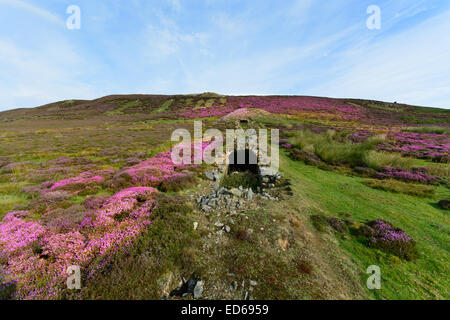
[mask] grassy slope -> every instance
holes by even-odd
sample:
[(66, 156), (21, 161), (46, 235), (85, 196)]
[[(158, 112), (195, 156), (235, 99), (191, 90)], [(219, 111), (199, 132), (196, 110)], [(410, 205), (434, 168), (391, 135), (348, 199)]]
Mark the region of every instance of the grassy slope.
[[(383, 297), (389, 299), (432, 299), (449, 297), (449, 249), (450, 231), (448, 227), (450, 222), (448, 214), (436, 207), (431, 200), (400, 194), (395, 194), (369, 188), (363, 184), (361, 178), (347, 176), (333, 172), (323, 171), (302, 163), (283, 158), (282, 169), (288, 177), (292, 179), (298, 203), (307, 203), (311, 211), (337, 216), (341, 212), (351, 213), (354, 220), (361, 222), (379, 218), (389, 220), (415, 238), (421, 255), (417, 261), (413, 262), (401, 261), (379, 251), (367, 248), (353, 238), (339, 239), (340, 245), (352, 259), (360, 269), (362, 282), (368, 277), (363, 273), (369, 265), (379, 265), (382, 271), (382, 289), (378, 292), (369, 293), (373, 297)], [(442, 198), (449, 195), (448, 189), (439, 188), (438, 193)]]
[[(238, 298), (242, 297), (220, 295), (221, 287), (228, 272), (236, 270), (241, 272), (241, 279), (255, 279), (260, 283), (255, 292), (255, 298), (293, 298), (306, 299), (367, 298), (410, 299), (449, 298), (449, 215), (435, 206), (436, 200), (450, 197), (448, 189), (438, 188), (436, 199), (427, 199), (375, 190), (364, 185), (361, 178), (321, 170), (289, 159), (283, 155), (281, 168), (293, 185), (294, 195), (279, 202), (268, 202), (263, 204), (264, 209), (248, 213), (248, 219), (236, 220), (236, 228), (251, 228), (255, 230), (252, 241), (237, 240), (232, 237), (226, 238), (225, 243), (203, 251), (198, 233), (192, 232), (192, 221), (200, 221), (199, 233), (205, 237), (214, 230), (213, 221), (207, 221), (203, 213), (180, 209), (156, 214), (148, 235), (142, 238), (135, 255), (124, 259), (105, 275), (107, 282), (102, 286), (97, 284), (97, 290), (87, 292), (86, 296), (92, 298), (116, 298), (157, 299), (161, 296), (156, 294), (157, 284), (164, 272), (181, 269), (184, 275), (199, 270), (209, 289), (216, 283), (218, 293), (212, 298)], [(22, 169), (14, 170), (13, 183), (8, 176), (0, 182), (0, 218), (15, 205), (29, 203), (29, 197), (21, 191), (22, 187), (43, 182), (39, 176), (33, 178), (31, 174), (44, 162), (61, 156), (90, 158), (98, 165), (117, 168), (125, 164), (125, 159), (143, 150), (149, 156), (167, 148), (160, 143), (167, 140), (171, 131), (183, 124), (191, 130), (192, 120), (150, 118), (146, 116), (128, 113), (136, 112), (133, 103), (139, 97), (133, 97), (128, 104), (119, 103), (106, 106), (102, 112), (117, 111), (117, 118), (110, 116), (95, 118), (89, 116), (82, 120), (51, 120), (44, 118), (2, 123), (0, 155), (14, 155), (14, 161), (33, 161)], [(357, 222), (378, 218), (389, 220), (416, 238), (421, 257), (416, 262), (404, 262), (378, 251), (366, 247), (353, 238), (317, 233), (310, 224), (309, 214), (320, 213), (337, 216), (339, 212), (349, 212)], [(366, 269), (371, 264), (380, 265), (383, 275), (382, 291), (376, 293), (365, 289)], [(313, 268), (312, 274), (297, 271), (292, 262), (299, 259), (309, 261)], [(273, 118), (273, 125), (290, 127), (298, 124), (299, 120), (288, 117)], [(160, 111), (170, 108), (169, 97), (157, 97), (161, 100), (149, 109)], [(281, 251), (277, 242), (280, 237), (289, 239), (289, 250)], [(324, 120), (309, 119), (303, 121), (313, 125), (323, 124)], [(102, 150), (114, 151), (113, 155), (101, 155)], [(37, 109), (23, 111), (27, 116), (32, 112), (43, 112)], [(99, 114), (94, 107), (85, 109)], [(83, 199), (73, 198), (72, 202), (77, 203)], [(66, 177), (75, 175), (77, 168)], [(257, 232), (262, 226), (265, 232)], [(276, 280), (270, 283), (273, 274)], [(111, 163), (116, 158), (121, 161)]]

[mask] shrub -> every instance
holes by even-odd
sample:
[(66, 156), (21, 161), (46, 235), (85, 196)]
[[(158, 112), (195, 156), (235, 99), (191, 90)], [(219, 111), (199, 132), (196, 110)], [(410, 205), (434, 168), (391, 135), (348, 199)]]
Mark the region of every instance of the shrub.
[(242, 241), (250, 241), (251, 239), (251, 237), (249, 233), (246, 229), (238, 229), (234, 235), (235, 238)]
[(370, 221), (366, 224), (374, 230), (374, 234), (368, 238), (368, 242), (367, 243), (369, 247), (377, 248), (390, 253), (407, 260), (413, 260), (417, 255), (416, 243), (415, 240), (401, 229), (394, 226), (389, 222), (377, 219), (379, 220)]
[(374, 176), (374, 178), (381, 179), (397, 179), (405, 181), (411, 181), (418, 182), (426, 184), (436, 184), (442, 181), (439, 177), (430, 176), (426, 173), (428, 169), (424, 168), (414, 168), (410, 171), (404, 169), (400, 167), (384, 167), (381, 171), (377, 172)]
[(450, 200), (440, 200), (438, 204), (440, 208), (446, 210), (450, 210)]
[(59, 207), (68, 206), (72, 202), (68, 201), (71, 197), (70, 193), (63, 191), (56, 191), (43, 194), (31, 200), (27, 208), (34, 213), (38, 214), (42, 214), (46, 211), (50, 211), (51, 210)]
[(81, 205), (76, 204), (66, 209), (59, 208), (48, 212), (43, 215), (40, 220), (41, 224), (48, 227), (51, 230), (58, 233), (65, 233), (74, 230), (79, 223), (85, 218), (86, 214), (86, 209)]
[(322, 163), (321, 162), (320, 158), (318, 156), (311, 152), (303, 150), (297, 149), (291, 149), (289, 152), (289, 156), (294, 160), (298, 161), (302, 161), (307, 164), (309, 165), (313, 165), (317, 166)]
[(357, 173), (364, 176), (370, 177), (376, 174), (376, 171), (374, 169), (366, 167), (356, 167), (352, 170)]
[(258, 176), (253, 173), (249, 171), (243, 172), (233, 172), (225, 176), (222, 180), (221, 185), (227, 188), (237, 188), (241, 186), (244, 188), (251, 188), (255, 193), (260, 185), (260, 181)]
[(430, 197), (434, 195), (435, 191), (433, 187), (429, 186), (410, 183), (403, 182), (391, 179), (384, 180), (370, 179), (365, 179), (364, 184), (372, 188), (390, 192), (399, 193), (422, 197)]
[(327, 219), (327, 217), (323, 215), (312, 215), (310, 218), (314, 227), (319, 231), (321, 232), (325, 232), (328, 224)]
[(4, 282), (0, 277), (0, 301), (3, 300), (7, 300), (12, 299), (13, 296), (15, 291), (16, 291), (16, 283), (14, 282)]
[(348, 231), (348, 226), (350, 223), (351, 225), (350, 220), (343, 220), (339, 218), (333, 216), (329, 217), (327, 217), (323, 215), (312, 215), (310, 218), (312, 222), (314, 227), (319, 231), (321, 232), (325, 232), (326, 231), (328, 226), (330, 226), (336, 231), (340, 233), (344, 233)]
[(159, 190), (163, 192), (174, 192), (182, 190), (186, 188), (195, 184), (195, 179), (194, 175), (190, 172), (186, 172), (188, 173), (178, 175), (174, 175), (162, 181), (158, 187)]
[(341, 233), (348, 231), (347, 223), (343, 220), (339, 218), (333, 216), (328, 218), (328, 222), (331, 227), (335, 230)]

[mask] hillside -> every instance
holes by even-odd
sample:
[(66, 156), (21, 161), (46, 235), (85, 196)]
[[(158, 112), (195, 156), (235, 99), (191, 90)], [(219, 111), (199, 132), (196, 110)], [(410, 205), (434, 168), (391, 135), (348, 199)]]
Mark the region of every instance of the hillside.
[[(450, 153), (450, 110), (364, 100), (293, 96), (229, 96), (205, 93), (196, 95), (115, 95), (93, 100), (68, 100), (33, 108), (0, 112), (0, 287), (0, 298), (35, 299), (191, 299), (194, 288), (198, 299), (449, 299), (450, 236), (449, 201)], [(262, 182), (249, 171), (223, 172), (213, 165), (175, 165), (170, 161), (171, 135), (175, 129), (184, 128), (192, 132), (195, 120), (203, 120), (203, 129), (266, 128), (280, 130), (280, 175)], [(73, 291), (66, 288), (66, 268), (71, 265), (80, 265), (82, 273), (82, 289)], [(366, 269), (372, 265), (379, 266), (382, 274), (381, 290), (371, 290), (366, 287)]]

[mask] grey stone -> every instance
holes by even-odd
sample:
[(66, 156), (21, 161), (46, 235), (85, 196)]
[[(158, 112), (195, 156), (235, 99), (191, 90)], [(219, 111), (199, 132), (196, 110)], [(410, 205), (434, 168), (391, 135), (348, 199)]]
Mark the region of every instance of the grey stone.
[(250, 280), (250, 285), (253, 286), (257, 286), (258, 284), (258, 282), (253, 280)]
[(196, 285), (194, 289), (194, 298), (196, 299), (201, 298), (202, 294), (204, 290), (204, 285), (203, 281), (197, 281)]
[(233, 188), (231, 190), (230, 188), (230, 193), (231, 193), (237, 197), (241, 197), (242, 195), (242, 193), (239, 189)]
[(214, 181), (215, 179), (214, 174), (215, 173), (211, 171), (207, 171), (206, 173), (205, 171), (205, 176), (210, 180)]

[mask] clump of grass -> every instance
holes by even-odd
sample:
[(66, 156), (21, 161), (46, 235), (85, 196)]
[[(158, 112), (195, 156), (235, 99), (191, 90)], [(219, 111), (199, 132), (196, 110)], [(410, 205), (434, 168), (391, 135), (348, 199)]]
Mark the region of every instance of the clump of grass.
[(386, 167), (394, 167), (411, 168), (414, 164), (414, 158), (408, 158), (396, 153), (381, 152), (379, 151), (371, 150), (363, 153), (363, 161), (366, 166), (375, 170), (380, 169)]
[(228, 188), (237, 188), (241, 186), (244, 188), (251, 188), (255, 193), (260, 185), (259, 177), (253, 173), (249, 171), (243, 172), (233, 172), (227, 175), (222, 179), (221, 186)]
[(450, 129), (444, 127), (434, 126), (429, 126), (427, 127), (407, 127), (402, 129), (403, 132), (412, 132), (419, 133), (438, 134), (450, 134)]
[(319, 232), (324, 232), (327, 230), (328, 224), (328, 219), (326, 216), (322, 215), (312, 215), (310, 218), (313, 225)]
[(322, 215), (315, 214), (310, 216), (313, 225), (318, 231), (323, 232), (327, 231), (327, 230), (329, 226), (336, 231), (340, 233), (346, 233), (348, 230), (348, 221), (333, 216), (329, 217)]
[(24, 206), (25, 205), (29, 202), (29, 198), (27, 195), (18, 193), (19, 194), (0, 194), (0, 221), (6, 213), (10, 212), (15, 206), (20, 205)]
[(174, 192), (182, 190), (187, 188), (195, 184), (196, 180), (192, 173), (187, 174), (182, 176), (179, 176), (171, 177), (161, 182), (161, 183), (158, 187), (159, 190), (163, 192)]
[(374, 189), (377, 189), (395, 193), (401, 193), (421, 197), (432, 197), (435, 193), (435, 189), (431, 186), (402, 182), (397, 180), (389, 179), (385, 180), (369, 179), (364, 180), (364, 184)]
[(328, 130), (326, 133), (316, 134), (309, 131), (303, 131), (297, 132), (292, 140), (294, 147), (309, 152), (314, 153), (323, 161), (329, 164), (336, 165), (348, 165), (353, 167), (366, 165), (365, 160), (367, 152), (374, 150), (376, 146), (385, 140), (385, 136), (374, 136), (361, 143), (353, 143), (345, 139), (345, 133), (337, 133), (332, 130)]
[(429, 175), (436, 176), (447, 179), (448, 181), (450, 178), (450, 166), (446, 164), (431, 164), (427, 165), (427, 171)]

